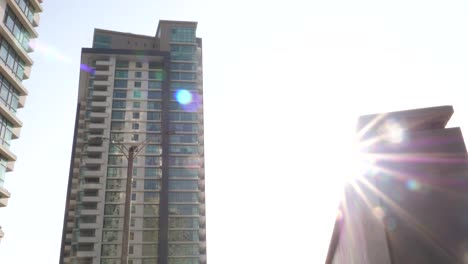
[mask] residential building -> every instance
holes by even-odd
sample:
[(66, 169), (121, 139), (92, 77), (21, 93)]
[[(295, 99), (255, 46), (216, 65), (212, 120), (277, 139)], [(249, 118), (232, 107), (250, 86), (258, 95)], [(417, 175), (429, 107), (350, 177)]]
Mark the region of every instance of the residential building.
[[(128, 263), (137, 264), (153, 263), (168, 264), (206, 264), (203, 125), (202, 42), (196, 35), (197, 22), (169, 21), (160, 21), (155, 36), (148, 36), (98, 29), (94, 33), (93, 48), (82, 48), (78, 102), (61, 249), (60, 263), (119, 264), (126, 261), (123, 246), (128, 238)], [(131, 146), (140, 148), (130, 169), (127, 155)], [(130, 193), (126, 194), (127, 173), (132, 174), (133, 179)], [(126, 197), (131, 197), (131, 212), (126, 212), (124, 205)], [(129, 227), (125, 226), (125, 218), (130, 214)], [(125, 236), (128, 227), (130, 232)]]
[(370, 164), (366, 173), (346, 186), (344, 199), (341, 205), (341, 215), (337, 220), (332, 238), (326, 263), (380, 263), (384, 264), (407, 263), (466, 263), (468, 254), (468, 156), (461, 130), (457, 127), (447, 128), (447, 124), (453, 112), (452, 106), (435, 107), (364, 116), (359, 119), (358, 130), (363, 155)]
[[(26, 98), (28, 92), (22, 81), (28, 79), (31, 74), (31, 69), (33, 62), (29, 55), (33, 50), (33, 46), (30, 40), (39, 37), (36, 28), (39, 23), (39, 13), (42, 12), (42, 0), (0, 0), (0, 13), (2, 17), (0, 25), (0, 207), (6, 207), (11, 193), (3, 187), (5, 181), (6, 173), (12, 171), (17, 158), (15, 154), (10, 151), (11, 140), (19, 138), (22, 123), (16, 115), (18, 109), (24, 107)], [(0, 226), (0, 240), (4, 236)]]

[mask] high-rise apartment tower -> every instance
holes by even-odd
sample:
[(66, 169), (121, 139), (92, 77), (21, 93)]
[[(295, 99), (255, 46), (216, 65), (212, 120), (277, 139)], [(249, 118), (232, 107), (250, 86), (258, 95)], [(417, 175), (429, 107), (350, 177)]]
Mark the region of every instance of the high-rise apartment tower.
[[(202, 40), (196, 37), (197, 22), (160, 21), (155, 36), (147, 36), (97, 29), (94, 33), (93, 48), (82, 48), (78, 104), (63, 231), (60, 263), (124, 264), (128, 252), (128, 263), (193, 264), (206, 263), (203, 132), (202, 75)], [(128, 174), (132, 175), (131, 187), (126, 188)], [(129, 211), (125, 210), (126, 197), (131, 199)], [(128, 161), (133, 159), (129, 153), (136, 149), (132, 165)], [(129, 215), (128, 226), (126, 219)]]
[[(28, 91), (22, 83), (22, 81), (29, 78), (33, 62), (28, 53), (33, 52), (33, 46), (30, 40), (39, 36), (35, 28), (39, 23), (39, 14), (42, 10), (41, 4), (43, 0), (0, 0), (0, 12), (2, 19), (0, 25), (0, 207), (6, 207), (10, 193), (3, 187), (6, 172), (12, 171), (17, 157), (10, 150), (10, 144), (12, 139), (18, 139), (22, 123), (16, 115), (17, 109), (24, 107), (26, 98)], [(0, 240), (4, 236), (0, 226)]]

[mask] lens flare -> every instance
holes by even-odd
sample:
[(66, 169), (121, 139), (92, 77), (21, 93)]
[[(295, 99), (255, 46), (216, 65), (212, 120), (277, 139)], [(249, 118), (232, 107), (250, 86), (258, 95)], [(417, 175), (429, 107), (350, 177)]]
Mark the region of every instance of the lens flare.
[(418, 181), (411, 179), (406, 182), (406, 186), (409, 190), (414, 191), (416, 191), (420, 189), (420, 185)]
[(94, 74), (95, 70), (94, 68), (88, 65), (84, 64), (80, 64), (80, 69), (84, 71), (88, 72), (92, 74)]
[(39, 54), (47, 58), (48, 60), (57, 61), (64, 63), (71, 63), (71, 59), (65, 55), (59, 50), (56, 48), (46, 43), (44, 43), (38, 40), (39, 39), (35, 39), (30, 42), (30, 46)]
[(185, 90), (180, 90), (175, 93), (175, 98), (177, 101), (178, 102), (183, 105), (186, 105), (192, 102), (193, 97), (191, 93), (189, 91)]

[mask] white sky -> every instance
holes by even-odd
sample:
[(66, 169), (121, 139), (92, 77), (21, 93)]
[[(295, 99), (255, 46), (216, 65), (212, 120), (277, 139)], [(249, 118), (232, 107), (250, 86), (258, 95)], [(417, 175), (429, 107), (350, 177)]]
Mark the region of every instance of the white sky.
[(58, 263), (77, 96), (79, 67), (81, 47), (91, 47), (94, 27), (154, 36), (159, 19), (199, 21), (197, 35), (203, 38), (204, 52), (204, 71), (208, 260), (211, 264), (306, 263), (323, 263), (331, 232), (343, 175), (350, 171), (350, 140), (357, 115), (447, 104), (455, 106), (454, 125), (464, 125), (468, 117), (465, 90), (468, 85), (468, 36), (466, 32), (468, 5), (466, 1), (406, 0), (255, 1), (251, 0), (222, 1), (144, 0), (50, 0), (43, 4), (44, 10), (38, 30), (40, 34), (36, 50), (32, 55), (35, 62), (30, 80), (25, 82), (30, 92), (26, 106), (19, 114), (24, 123), (20, 139), (13, 142), (12, 150), (18, 155), (15, 171), (7, 175), (5, 187), (13, 193), (8, 207), (0, 209), (0, 222), (6, 234), (0, 246), (0, 263)]

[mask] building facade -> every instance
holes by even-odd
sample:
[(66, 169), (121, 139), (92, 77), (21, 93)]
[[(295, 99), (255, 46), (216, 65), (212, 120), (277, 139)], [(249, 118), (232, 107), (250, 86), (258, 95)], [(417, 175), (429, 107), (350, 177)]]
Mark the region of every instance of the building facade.
[[(130, 214), (128, 240), (128, 263), (137, 264), (152, 263), (191, 264), (206, 263), (203, 120), (202, 41), (196, 37), (197, 22), (169, 21), (160, 21), (155, 36), (147, 36), (97, 29), (94, 33), (93, 48), (82, 48), (78, 104), (62, 240), (60, 263), (122, 264), (122, 246), (125, 242), (124, 216)], [(131, 199), (131, 212), (125, 213), (126, 183), (127, 173), (132, 174)], [(133, 160), (133, 169), (129, 170), (127, 151), (132, 146), (141, 149)]]
[[(40, 21), (39, 13), (42, 12), (42, 0), (0, 0), (0, 13), (1, 17), (0, 30), (0, 207), (6, 207), (10, 195), (9, 191), (3, 187), (5, 180), (6, 173), (12, 171), (17, 157), (10, 150), (11, 140), (19, 138), (22, 123), (16, 115), (18, 109), (24, 107), (26, 97), (28, 92), (22, 82), (30, 77), (33, 62), (29, 55), (33, 50), (33, 45), (30, 40), (39, 37), (36, 28)], [(0, 240), (4, 236), (0, 226)]]
[(460, 128), (446, 128), (447, 123), (454, 111), (451, 106), (436, 107), (364, 116), (359, 119), (358, 130), (364, 155), (373, 160), (373, 164), (366, 174), (346, 187), (344, 200), (341, 205), (342, 216), (337, 220), (329, 249), (327, 263), (361, 263), (365, 264), (381, 263), (385, 264), (406, 263), (466, 263), (468, 255), (468, 155)]

